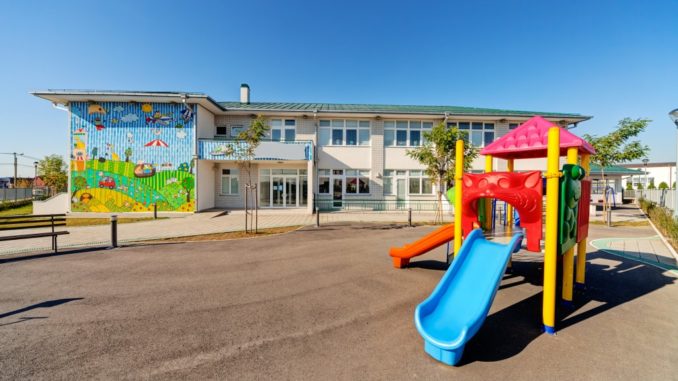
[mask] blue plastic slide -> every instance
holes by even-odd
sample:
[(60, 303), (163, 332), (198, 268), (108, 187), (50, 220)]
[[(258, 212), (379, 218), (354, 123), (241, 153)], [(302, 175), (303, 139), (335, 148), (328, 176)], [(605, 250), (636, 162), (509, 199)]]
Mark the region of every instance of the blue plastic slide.
[(446, 272), (432, 294), (417, 307), (415, 313), (415, 322), (417, 329), (425, 341), (425, 351), (434, 358), (448, 365), (455, 365), (461, 357), (466, 343), (475, 335), (486, 318), (512, 253), (522, 241), (522, 234), (515, 235), (508, 245), (487, 241), (479, 228), (469, 234), (450, 267)]

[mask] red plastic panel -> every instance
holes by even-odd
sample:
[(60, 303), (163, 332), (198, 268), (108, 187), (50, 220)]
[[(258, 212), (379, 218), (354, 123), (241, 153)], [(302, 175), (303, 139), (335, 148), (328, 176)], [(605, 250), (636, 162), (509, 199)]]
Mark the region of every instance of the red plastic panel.
[(581, 180), (581, 195), (579, 203), (578, 215), (577, 238), (577, 243), (588, 237), (589, 216), (591, 195), (591, 180)]
[(541, 252), (540, 243), (542, 236), (542, 180), (540, 171), (518, 173), (500, 172), (493, 172), (482, 174), (464, 174), (462, 181), (462, 230), (465, 237), (473, 230), (473, 224), (478, 222), (478, 209), (476, 201), (480, 198), (495, 198), (509, 203), (516, 209), (520, 216), (520, 226), (525, 229), (528, 250), (537, 252)]

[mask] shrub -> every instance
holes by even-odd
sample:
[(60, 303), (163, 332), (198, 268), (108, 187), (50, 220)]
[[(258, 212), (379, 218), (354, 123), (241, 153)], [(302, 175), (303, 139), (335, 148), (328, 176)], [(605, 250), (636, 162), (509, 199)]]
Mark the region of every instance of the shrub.
[(658, 188), (658, 189), (665, 190), (663, 189), (668, 189), (668, 185), (667, 183), (662, 181), (659, 185)]
[(643, 190), (643, 185), (640, 183), (638, 183), (637, 188), (637, 190)]
[(650, 182), (648, 186), (648, 190), (655, 190), (656, 188), (655, 184), (654, 183), (654, 179), (650, 180)]
[(631, 182), (627, 182), (626, 185), (626, 190), (630, 190), (629, 191), (633, 190), (633, 186)]
[(647, 214), (650, 219), (655, 225), (659, 231), (663, 234), (674, 248), (677, 248), (678, 244), (678, 221), (673, 216), (672, 211), (659, 206), (654, 202), (640, 198), (639, 201), (639, 205), (643, 211)]

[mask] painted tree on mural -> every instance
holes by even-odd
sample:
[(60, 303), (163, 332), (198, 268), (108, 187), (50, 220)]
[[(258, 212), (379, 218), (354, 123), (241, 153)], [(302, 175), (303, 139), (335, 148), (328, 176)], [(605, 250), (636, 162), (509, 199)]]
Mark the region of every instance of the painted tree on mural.
[(127, 147), (124, 152), (125, 158), (125, 162), (129, 162), (133, 152), (131, 147)]
[(77, 176), (73, 178), (72, 183), (73, 189), (72, 196), (75, 197), (76, 193), (80, 190), (85, 189), (89, 186), (88, 185), (86, 178), (81, 176)]
[(187, 177), (182, 180), (181, 184), (185, 191), (186, 191), (187, 195), (186, 201), (188, 202), (192, 201), (190, 199), (190, 195), (191, 191), (194, 187), (194, 179), (191, 177)]

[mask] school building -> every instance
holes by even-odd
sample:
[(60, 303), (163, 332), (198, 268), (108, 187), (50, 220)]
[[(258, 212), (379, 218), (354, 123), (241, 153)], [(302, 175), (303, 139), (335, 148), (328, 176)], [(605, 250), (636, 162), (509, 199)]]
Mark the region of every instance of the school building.
[[(534, 115), (540, 115), (564, 128), (572, 128), (591, 117), (570, 113), (506, 110), (473, 107), (268, 102), (251, 102), (250, 87), (242, 84), (239, 101), (219, 102), (202, 93), (168, 92), (56, 90), (36, 91), (34, 95), (49, 101), (69, 114), (71, 168), (69, 183), (71, 212), (115, 212), (150, 211), (155, 204), (160, 211), (194, 212), (216, 208), (241, 209), (245, 204), (247, 182), (257, 185), (259, 208), (294, 208), (310, 213), (315, 206), (338, 209), (361, 203), (393, 203), (402, 207), (436, 200), (433, 182), (424, 174), (422, 165), (408, 156), (407, 151), (422, 144), (424, 133), (440, 122), (468, 131), (471, 144), (481, 147), (500, 137)], [(245, 145), (236, 138), (258, 115), (262, 115), (270, 127), (267, 137), (256, 150), (253, 166), (247, 171), (235, 162)], [(528, 160), (516, 162), (516, 170), (546, 167)], [(484, 168), (484, 160), (478, 159), (472, 169), (480, 171)], [(504, 170), (504, 160), (496, 160), (495, 169)]]

